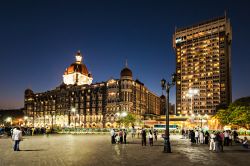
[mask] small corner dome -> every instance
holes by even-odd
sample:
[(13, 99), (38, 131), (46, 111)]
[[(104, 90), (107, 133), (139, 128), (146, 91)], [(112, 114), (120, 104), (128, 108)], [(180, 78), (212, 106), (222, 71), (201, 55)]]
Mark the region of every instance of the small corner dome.
[(165, 95), (161, 95), (160, 98), (162, 99), (166, 99)]

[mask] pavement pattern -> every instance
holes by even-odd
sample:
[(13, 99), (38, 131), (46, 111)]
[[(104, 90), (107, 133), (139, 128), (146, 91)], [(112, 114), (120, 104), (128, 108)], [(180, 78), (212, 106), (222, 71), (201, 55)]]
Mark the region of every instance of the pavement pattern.
[(20, 147), (21, 151), (17, 152), (12, 150), (13, 143), (10, 138), (6, 139), (0, 139), (0, 166), (79, 166), (114, 166), (118, 165), (125, 166), (191, 166), (199, 165), (222, 166), (250, 166), (250, 149), (244, 149), (240, 146), (235, 145), (228, 147), (224, 147), (224, 152), (220, 153), (210, 152), (207, 145), (191, 145), (190, 141), (186, 139), (181, 139), (180, 136), (171, 136), (172, 153), (163, 153), (163, 140), (159, 139), (151, 148), (149, 145), (142, 147), (140, 143), (140, 139), (131, 139), (130, 135), (128, 138), (129, 144), (118, 144), (112, 145), (110, 139), (110, 135), (52, 135), (46, 136), (31, 136), (27, 137), (21, 142)]

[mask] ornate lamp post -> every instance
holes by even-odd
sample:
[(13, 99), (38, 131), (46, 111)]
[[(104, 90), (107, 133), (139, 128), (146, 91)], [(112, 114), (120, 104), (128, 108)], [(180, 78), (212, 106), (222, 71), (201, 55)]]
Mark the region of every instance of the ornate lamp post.
[(174, 73), (172, 74), (172, 78), (171, 82), (167, 82), (167, 84), (165, 79), (163, 79), (161, 80), (161, 84), (163, 92), (165, 90), (166, 90), (167, 98), (167, 108), (165, 108), (166, 112), (166, 125), (164, 141), (164, 151), (162, 152), (167, 153), (171, 153), (171, 148), (169, 134), (169, 92), (172, 86), (173, 87), (175, 85), (176, 79), (176, 74)]
[(27, 127), (27, 124), (28, 116), (24, 116), (25, 127), (26, 125)]
[(186, 95), (187, 97), (191, 98), (191, 111), (192, 115), (194, 110), (193, 109), (193, 100), (195, 96), (195, 95), (199, 95), (199, 89), (189, 89)]
[(74, 126), (76, 130), (76, 110), (77, 109), (73, 108), (71, 110), (74, 114), (74, 119), (75, 125)]
[(12, 126), (12, 118), (11, 117), (7, 117), (6, 120), (6, 122), (10, 123), (10, 126)]
[(53, 119), (54, 121), (54, 112), (51, 113), (52, 120), (51, 133), (53, 133), (54, 123)]

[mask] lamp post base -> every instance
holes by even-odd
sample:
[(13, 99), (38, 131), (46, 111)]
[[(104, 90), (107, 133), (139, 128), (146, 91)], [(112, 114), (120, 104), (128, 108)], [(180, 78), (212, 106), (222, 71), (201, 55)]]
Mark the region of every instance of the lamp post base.
[(171, 147), (170, 143), (169, 138), (164, 138), (164, 151), (162, 152), (167, 153), (171, 153)]

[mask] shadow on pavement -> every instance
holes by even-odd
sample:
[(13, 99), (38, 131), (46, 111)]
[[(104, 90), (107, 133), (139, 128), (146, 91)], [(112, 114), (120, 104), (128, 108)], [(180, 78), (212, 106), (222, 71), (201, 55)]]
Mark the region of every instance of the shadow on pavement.
[(240, 150), (224, 150), (224, 153), (250, 153), (250, 149), (240, 149), (242, 150), (238, 149)]
[(22, 151), (46, 151), (43, 149), (27, 149), (25, 150), (19, 150)]

